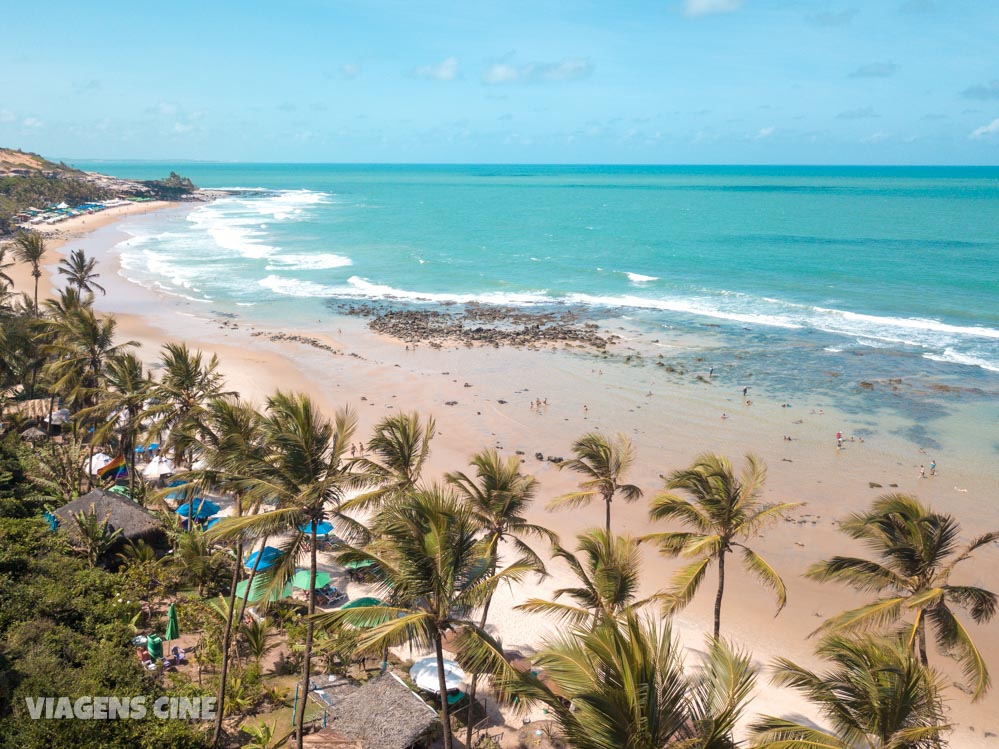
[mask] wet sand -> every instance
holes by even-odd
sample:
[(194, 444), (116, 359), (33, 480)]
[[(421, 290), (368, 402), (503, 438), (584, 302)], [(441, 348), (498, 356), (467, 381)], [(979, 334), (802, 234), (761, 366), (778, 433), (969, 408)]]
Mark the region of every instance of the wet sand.
[[(167, 296), (126, 281), (116, 274), (117, 256), (110, 248), (125, 236), (107, 221), (87, 236), (74, 235), (65, 250), (81, 247), (97, 258), (108, 295), (97, 299), (97, 308), (117, 314), (120, 339), (140, 341), (142, 358), (154, 367), (160, 344), (177, 339), (218, 354), (231, 387), (259, 403), (276, 388), (307, 390), (327, 409), (349, 404), (358, 414), (361, 438), (377, 420), (398, 410), (417, 410), (438, 420), (438, 432), (426, 479), (466, 466), (470, 453), (491, 446), (508, 455), (523, 453), (524, 469), (538, 477), (542, 488), (530, 519), (553, 528), (568, 546), (577, 532), (602, 523), (602, 506), (557, 513), (545, 512), (544, 503), (574, 486), (574, 477), (535, 455), (568, 457), (572, 440), (590, 429), (627, 433), (635, 442), (639, 457), (631, 477), (650, 496), (662, 486), (660, 475), (686, 465), (701, 451), (718, 452), (741, 464), (743, 454), (752, 450), (770, 467), (764, 500), (805, 502), (792, 519), (769, 529), (753, 546), (782, 574), (788, 589), (788, 606), (775, 620), (773, 598), (738, 569), (728, 577), (722, 631), (750, 651), (762, 666), (779, 654), (816, 666), (807, 636), (826, 617), (867, 600), (847, 590), (804, 580), (800, 574), (812, 562), (837, 553), (862, 552), (836, 529), (836, 520), (890, 491), (909, 492), (959, 517), (968, 536), (999, 526), (995, 502), (999, 492), (992, 465), (974, 456), (927, 454), (885, 430), (875, 439), (850, 442), (859, 422), (823, 401), (793, 403), (791, 408), (751, 391), (747, 407), (740, 388), (720, 382), (681, 378), (653, 366), (636, 366), (559, 346), (540, 349), (451, 346), (410, 348), (404, 343), (373, 333), (359, 317), (325, 315), (314, 330), (291, 330), (216, 313), (209, 305)], [(545, 619), (511, 612), (514, 602), (550, 591), (566, 581), (566, 569), (553, 567), (553, 579), (501, 594), (492, 610), (493, 627), (509, 646), (530, 649), (551, 626)], [(997, 746), (999, 741), (985, 732), (999, 733), (999, 695), (994, 691), (976, 706), (956, 688), (948, 691), (951, 719), (958, 724), (951, 746)], [(700, 649), (710, 625), (715, 579), (711, 572), (694, 603), (677, 617), (676, 627), (692, 650)], [(764, 675), (750, 713), (817, 716), (792, 691), (772, 689)], [(960, 568), (953, 581), (999, 589), (999, 549), (989, 546)], [(644, 499), (634, 504), (614, 503), (613, 529), (638, 535), (651, 530)], [(644, 556), (643, 594), (663, 588), (677, 565), (648, 548)], [(999, 669), (999, 635), (993, 625), (969, 628), (994, 671)], [(943, 655), (933, 660), (954, 682), (960, 671)], [(939, 475), (921, 480), (918, 466), (936, 458)], [(536, 398), (549, 400), (540, 410), (529, 407)], [(838, 450), (835, 435), (841, 430), (847, 440)], [(19, 285), (31, 279), (19, 273)]]

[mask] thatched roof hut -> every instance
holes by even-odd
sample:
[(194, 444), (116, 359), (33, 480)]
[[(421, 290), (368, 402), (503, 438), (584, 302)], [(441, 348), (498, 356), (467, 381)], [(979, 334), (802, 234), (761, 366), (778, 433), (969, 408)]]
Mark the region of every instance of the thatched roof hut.
[(81, 512), (89, 514), (92, 506), (98, 519), (103, 520), (107, 517), (111, 529), (122, 529), (122, 541), (136, 541), (141, 539), (154, 546), (165, 539), (165, 524), (152, 513), (127, 497), (97, 488), (88, 493), (53, 511), (59, 522), (61, 528), (75, 538), (79, 536), (79, 530), (73, 516)]
[(351, 742), (364, 749), (408, 749), (418, 744), (432, 732), (439, 723), (437, 713), (417, 695), (395, 674), (388, 671), (369, 681), (329, 708), (327, 729), (330, 746), (351, 746)]

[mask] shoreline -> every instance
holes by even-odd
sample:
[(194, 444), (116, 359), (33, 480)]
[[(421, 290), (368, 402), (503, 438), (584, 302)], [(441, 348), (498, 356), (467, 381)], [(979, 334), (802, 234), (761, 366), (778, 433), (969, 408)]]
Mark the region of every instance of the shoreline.
[[(231, 387), (258, 403), (276, 387), (309, 391), (327, 411), (348, 402), (359, 412), (359, 435), (366, 436), (373, 422), (397, 409), (436, 416), (439, 428), (426, 478), (464, 467), (471, 452), (487, 447), (499, 447), (503, 456), (523, 451), (524, 470), (538, 477), (542, 489), (528, 519), (554, 528), (568, 547), (575, 533), (599, 523), (603, 510), (595, 506), (569, 513), (547, 513), (545, 501), (574, 487), (574, 478), (533, 455), (567, 456), (570, 442), (587, 430), (625, 431), (637, 445), (638, 458), (630, 480), (646, 489), (646, 498), (635, 504), (614, 506), (614, 530), (637, 535), (648, 531), (646, 499), (662, 485), (658, 475), (688, 464), (697, 453), (709, 450), (728, 456), (738, 467), (749, 448), (763, 456), (770, 469), (765, 501), (807, 501), (793, 521), (772, 528), (754, 547), (780, 571), (788, 587), (788, 607), (775, 621), (770, 596), (738, 573), (727, 598), (723, 630), (765, 663), (778, 653), (814, 666), (813, 641), (805, 639), (822, 618), (864, 600), (844, 588), (807, 582), (798, 575), (809, 563), (851, 547), (833, 521), (887, 491), (910, 492), (959, 518), (968, 537), (978, 525), (996, 526), (995, 482), (986, 465), (970, 466), (940, 459), (943, 476), (919, 480), (917, 465), (930, 459), (896, 439), (869, 440), (835, 450), (835, 431), (851, 434), (849, 416), (826, 406), (803, 404), (790, 413), (774, 400), (755, 396), (747, 407), (734, 391), (669, 378), (573, 350), (447, 346), (410, 350), (401, 342), (368, 330), (365, 319), (329, 313), (322, 321), (324, 330), (290, 329), (222, 316), (210, 308), (138, 286), (122, 278), (112, 248), (124, 235), (119, 221), (149, 211), (179, 207), (171, 202), (127, 207), (120, 214), (87, 216), (78, 227), (68, 221), (54, 228), (38, 298), (50, 295), (53, 269), (73, 241), (98, 259), (107, 296), (97, 298), (97, 309), (117, 315), (119, 339), (141, 341), (138, 353), (147, 364), (155, 362), (160, 344), (175, 339), (218, 354)], [(952, 719), (963, 726), (951, 738), (959, 746), (995, 746), (983, 733), (999, 724), (981, 725), (999, 706), (995, 690), (977, 705), (951, 690)], [(552, 628), (544, 619), (511, 613), (512, 597), (497, 597), (495, 629), (512, 646), (533, 644), (517, 640)], [(698, 648), (710, 616), (711, 591), (705, 589), (675, 621), (688, 647)], [(807, 712), (790, 691), (771, 689), (762, 673), (751, 713)], [(643, 595), (660, 588), (677, 564), (644, 550)], [(973, 635), (994, 669), (999, 669), (999, 637), (994, 628), (972, 627)], [(999, 568), (999, 550), (984, 548), (974, 567), (981, 576)], [(18, 265), (12, 274), (19, 288), (31, 289), (30, 272)], [(554, 579), (526, 595), (544, 594), (564, 581)], [(552, 405), (534, 411), (527, 404), (539, 397)], [(339, 353), (291, 337), (309, 338)], [(948, 683), (957, 672), (947, 663)], [(962, 580), (977, 573), (963, 569)], [(793, 442), (782, 440), (792, 430)]]

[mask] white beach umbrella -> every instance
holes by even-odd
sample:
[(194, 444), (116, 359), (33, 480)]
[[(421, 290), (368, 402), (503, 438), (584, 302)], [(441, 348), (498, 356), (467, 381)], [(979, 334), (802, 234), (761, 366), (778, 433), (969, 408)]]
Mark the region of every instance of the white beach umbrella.
[(174, 464), (167, 458), (158, 456), (153, 458), (142, 470), (143, 477), (149, 480), (154, 480), (159, 478), (164, 475), (172, 474), (174, 471)]
[(112, 458), (103, 452), (98, 452), (93, 455), (89, 462), (88, 471), (90, 475), (96, 474), (99, 470), (103, 468), (112, 461)]
[(207, 462), (204, 458), (200, 458), (191, 465), (191, 469), (195, 471), (203, 470), (207, 468)]
[[(416, 661), (411, 668), (410, 675), (417, 687), (424, 690), (439, 694), (440, 690), (437, 660), (435, 656), (430, 656)], [(466, 676), (464, 671), (455, 661), (445, 658), (443, 662), (444, 668), (445, 684), (448, 691), (460, 688), (465, 680)]]

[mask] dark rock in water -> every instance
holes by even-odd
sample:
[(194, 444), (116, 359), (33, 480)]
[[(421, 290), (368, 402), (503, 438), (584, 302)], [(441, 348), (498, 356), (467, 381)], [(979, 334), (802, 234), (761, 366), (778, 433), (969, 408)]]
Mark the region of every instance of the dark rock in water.
[(871, 481), (870, 483), (869, 481), (869, 488), (882, 488), (882, 485), (879, 483)]
[(470, 383), (466, 382), (464, 384), (465, 389), (466, 388), (471, 388), (472, 386)]
[(536, 452), (535, 454), (535, 458), (539, 461), (544, 461), (545, 457), (543, 453), (541, 452)]
[(561, 457), (550, 456), (546, 459), (550, 462), (556, 464), (562, 463), (565, 460)]
[(546, 344), (589, 347), (601, 350), (620, 339), (615, 335), (601, 334), (600, 327), (590, 321), (580, 324), (579, 313), (568, 308), (551, 311), (525, 310), (520, 308), (470, 303), (465, 305), (444, 305), (437, 309), (417, 309), (374, 303), (346, 305), (332, 300), (328, 304), (339, 312), (369, 318), (368, 326), (376, 331), (413, 344), (425, 343), (436, 349), (447, 343), (490, 345), (496, 347), (507, 345), (526, 347)]
[(507, 401), (503, 399), (499, 399), (496, 401), (500, 404), (507, 404)]
[(458, 401), (454, 400), (450, 400), (452, 401), (446, 401), (445, 404), (447, 406), (454, 406), (458, 405)]

